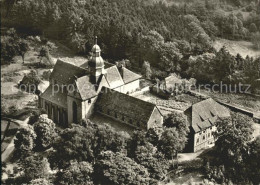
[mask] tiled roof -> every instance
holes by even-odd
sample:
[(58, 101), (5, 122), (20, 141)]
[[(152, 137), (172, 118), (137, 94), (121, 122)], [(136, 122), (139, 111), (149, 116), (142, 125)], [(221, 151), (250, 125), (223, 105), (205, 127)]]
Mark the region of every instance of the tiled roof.
[(108, 83), (110, 87), (110, 88), (114, 88), (124, 85), (124, 83), (120, 74), (116, 66), (112, 66), (112, 67), (106, 69), (107, 72), (106, 77)]
[(83, 100), (84, 100), (88, 99), (97, 95), (97, 93), (96, 89), (97, 89), (94, 84), (91, 83), (90, 78), (90, 77), (86, 75), (76, 79), (76, 85), (79, 91), (80, 95), (82, 99)]
[(66, 62), (64, 62), (59, 59), (58, 59), (50, 76), (50, 79), (54, 79), (64, 84), (71, 84), (74, 82), (75, 78), (76, 77), (80, 77), (86, 74), (86, 70), (82, 68)]
[[(109, 68), (113, 66), (115, 66), (115, 65), (108, 62), (103, 61), (105, 62), (104, 63), (105, 67), (104, 66), (105, 69)], [(82, 68), (88, 68), (89, 67), (88, 62), (88, 61), (79, 66)]]
[(203, 130), (213, 125), (216, 121), (218, 117), (223, 118), (231, 116), (229, 110), (225, 107), (221, 105), (215, 101), (211, 98), (204, 100), (193, 105), (188, 109), (184, 112), (191, 111), (191, 123), (190, 123), (192, 127), (195, 132), (200, 132), (198, 131)]
[[(107, 80), (111, 88), (114, 88), (124, 84), (127, 83), (131, 82), (140, 78), (141, 78), (141, 76), (131, 71), (124, 67), (122, 67), (122, 73), (120, 73), (116, 66), (117, 65), (112, 64), (108, 62), (104, 62), (105, 66), (104, 68), (106, 69), (107, 73)], [(88, 62), (86, 62), (79, 67), (83, 68), (88, 68)]]
[(57, 105), (62, 107), (67, 108), (67, 95), (66, 93), (62, 93), (62, 91), (59, 91), (57, 92), (52, 89), (53, 86), (51, 84), (40, 96), (40, 97)]
[(122, 73), (121, 73), (123, 81), (125, 82), (123, 83), (128, 83), (141, 78), (141, 76), (131, 71), (124, 67), (122, 67)]
[(97, 99), (96, 104), (98, 106), (109, 108), (111, 110), (121, 113), (134, 119), (137, 121), (139, 121), (147, 123), (155, 107), (157, 106), (153, 104), (139, 99), (119, 92), (105, 87), (103, 87)]

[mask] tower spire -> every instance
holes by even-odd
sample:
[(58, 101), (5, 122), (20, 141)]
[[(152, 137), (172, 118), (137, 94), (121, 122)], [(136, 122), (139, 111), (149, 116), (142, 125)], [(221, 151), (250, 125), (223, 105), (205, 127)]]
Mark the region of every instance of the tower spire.
[(95, 45), (97, 45), (97, 36), (95, 36)]
[(101, 56), (101, 50), (99, 46), (97, 44), (97, 36), (95, 36), (95, 40), (94, 41), (95, 43), (91, 50), (92, 54), (91, 60), (88, 63), (91, 75), (92, 82), (96, 84), (98, 81), (101, 75), (106, 74), (106, 72), (104, 68), (104, 62)]

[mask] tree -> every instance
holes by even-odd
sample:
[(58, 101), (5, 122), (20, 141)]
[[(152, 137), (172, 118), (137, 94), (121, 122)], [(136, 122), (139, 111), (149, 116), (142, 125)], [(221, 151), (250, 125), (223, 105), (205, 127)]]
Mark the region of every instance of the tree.
[(188, 67), (187, 73), (191, 75), (194, 78), (201, 82), (207, 83), (213, 81), (214, 69), (214, 64), (215, 54), (209, 53), (205, 53), (196, 57), (190, 57), (188, 61), (189, 69)]
[(96, 141), (96, 145), (94, 148), (94, 155), (96, 156), (102, 151), (110, 150), (114, 152), (119, 152), (125, 148), (127, 141), (130, 136), (126, 133), (122, 132), (117, 132), (114, 128), (107, 124), (103, 124), (105, 125), (98, 125), (95, 134)]
[(40, 84), (41, 80), (36, 71), (37, 70), (31, 70), (30, 73), (26, 74), (23, 78), (21, 82), (20, 80), (19, 87), (27, 91), (28, 92), (39, 93), (38, 90), (38, 85)]
[(252, 180), (253, 184), (259, 184), (260, 182), (260, 137), (258, 136), (250, 145), (250, 155), (248, 159), (248, 167), (250, 179)]
[(33, 155), (28, 157), (21, 161), (22, 168), (24, 171), (24, 176), (26, 180), (26, 181), (30, 182), (29, 181), (40, 178), (44, 178), (48, 179), (48, 177), (50, 173), (50, 165), (47, 159), (37, 154), (35, 154)]
[(92, 178), (93, 168), (91, 164), (87, 162), (84, 161), (80, 162), (75, 161), (71, 162), (70, 166), (62, 170), (57, 173), (55, 182), (56, 184), (65, 185), (71, 185), (69, 184), (78, 185), (94, 185)]
[(16, 135), (16, 138), (14, 140), (14, 144), (16, 151), (16, 155), (20, 157), (23, 156), (28, 156), (32, 151), (35, 146), (35, 144), (34, 142), (36, 138), (36, 135), (32, 127), (28, 125), (28, 128), (21, 128)]
[(168, 161), (165, 158), (163, 154), (157, 151), (156, 146), (155, 148), (152, 144), (148, 143), (147, 145), (143, 146), (137, 146), (137, 148), (135, 152), (135, 161), (139, 164), (143, 165), (147, 169), (150, 174), (150, 177), (157, 180), (161, 180), (164, 179), (167, 173), (167, 171), (169, 167)]
[(18, 52), (22, 57), (23, 62), (24, 64), (24, 59), (26, 52), (30, 51), (29, 50), (29, 45), (28, 41), (27, 41), (23, 39), (19, 41), (18, 44)]
[(146, 133), (145, 137), (146, 137), (148, 142), (149, 142), (155, 146), (157, 146), (160, 138), (163, 131), (163, 128), (159, 127), (157, 128), (152, 128), (148, 129), (148, 131)]
[(47, 46), (43, 46), (40, 50), (38, 57), (40, 58), (40, 63), (42, 63), (42, 59), (45, 58), (46, 58), (49, 64), (44, 64), (47, 65), (52, 65), (52, 60), (49, 53), (49, 48)]
[(141, 56), (143, 61), (149, 61), (152, 66), (158, 66), (158, 64), (160, 60), (160, 54), (158, 49), (160, 44), (164, 43), (164, 39), (158, 32), (154, 31), (151, 31), (147, 33), (148, 34), (141, 37), (141, 41), (142, 45), (140, 46), (141, 48)]
[(240, 70), (242, 70), (244, 66), (244, 60), (242, 56), (238, 53), (236, 56), (237, 69), (238, 68)]
[(250, 32), (253, 33), (257, 32), (257, 30), (258, 30), (256, 25), (254, 24), (256, 23), (251, 23), (249, 29)]
[(94, 158), (94, 153), (93, 148), (97, 145), (95, 135), (96, 129), (93, 124), (89, 123), (87, 124), (90, 124), (86, 126), (82, 126), (77, 124), (73, 124), (72, 123), (71, 128), (67, 128), (63, 130), (53, 144), (54, 152), (50, 155), (49, 159), (51, 163), (52, 167), (56, 167), (63, 168), (67, 167), (70, 163), (71, 160), (77, 160), (78, 162), (85, 161), (92, 162)]
[(7, 37), (2, 36), (4, 37), (1, 37), (1, 65), (6, 64), (10, 64), (12, 62), (13, 58), (16, 54), (17, 53), (17, 49), (13, 39), (9, 37), (5, 36)]
[(39, 119), (40, 115), (45, 114), (46, 114), (46, 111), (43, 109), (36, 109), (38, 110), (33, 110), (30, 115), (28, 123), (30, 125), (34, 125), (37, 121), (38, 123)]
[(230, 77), (234, 72), (236, 64), (235, 59), (227, 50), (225, 47), (222, 47), (217, 53), (215, 58), (214, 59), (213, 63), (214, 77), (214, 82), (218, 82), (223, 81), (227, 83), (230, 83)]
[(236, 182), (243, 182), (247, 175), (246, 170), (245, 163), (249, 156), (250, 146), (250, 142), (252, 139), (252, 132), (253, 134), (252, 124), (250, 123), (250, 119), (245, 116), (236, 113), (231, 115), (231, 118), (222, 120), (220, 119), (216, 122), (217, 130), (215, 134), (216, 140), (215, 144), (216, 150), (216, 155), (221, 162), (224, 166), (230, 178)]
[(184, 148), (186, 143), (186, 139), (183, 140), (182, 133), (180, 132), (178, 132), (176, 128), (166, 128), (164, 132), (163, 132), (160, 141), (159, 139), (159, 143), (158, 150), (160, 151), (169, 159), (173, 160), (174, 157), (177, 157), (178, 152), (182, 151)]
[(132, 184), (147, 184), (147, 185), (152, 183), (153, 182), (151, 178), (149, 178), (149, 174), (146, 168), (127, 157), (124, 154), (120, 153), (114, 153), (111, 151), (104, 151), (106, 152), (102, 152), (98, 158), (98, 160), (94, 166), (94, 170), (95, 180), (96, 183), (109, 184), (121, 185)]
[(182, 59), (182, 55), (177, 47), (177, 43), (171, 42), (168, 42), (164, 43), (160, 43), (157, 49), (157, 50), (159, 53), (160, 61), (159, 66), (162, 67), (160, 68), (169, 72), (180, 72), (181, 68), (180, 67), (180, 62), (179, 64), (181, 57)]
[(148, 140), (147, 140), (145, 132), (141, 130), (138, 130), (134, 131), (131, 138), (128, 142), (127, 148), (128, 150), (128, 155), (130, 158), (134, 158), (135, 156), (135, 151), (136, 151), (138, 146), (143, 146), (147, 144), (148, 142)]
[(37, 136), (35, 141), (37, 149), (42, 150), (51, 147), (57, 136), (56, 127), (54, 122), (50, 119), (49, 119), (47, 114), (42, 114), (44, 115), (40, 115), (39, 118), (38, 122), (33, 125), (35, 132)]
[(186, 133), (189, 131), (188, 126), (188, 124), (186, 116), (183, 113), (173, 112), (165, 118), (164, 125), (167, 127), (172, 127), (176, 128), (179, 132)]
[(252, 33), (251, 40), (254, 45), (254, 48), (257, 49), (259, 49), (260, 47), (260, 32), (257, 32), (253, 34)]
[(146, 61), (144, 61), (142, 68), (142, 72), (143, 74), (146, 79), (151, 79), (152, 73), (151, 66), (150, 68), (150, 63)]
[(24, 184), (27, 185), (53, 185), (49, 182), (50, 181), (44, 178), (38, 178), (36, 179), (31, 180), (28, 184)]

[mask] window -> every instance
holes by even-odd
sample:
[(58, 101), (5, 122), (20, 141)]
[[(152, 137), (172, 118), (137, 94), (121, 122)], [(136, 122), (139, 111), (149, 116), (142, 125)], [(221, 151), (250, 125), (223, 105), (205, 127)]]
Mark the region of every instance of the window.
[(199, 143), (199, 139), (198, 137), (196, 143), (198, 144)]
[(208, 137), (210, 137), (210, 133), (208, 133)]
[(203, 135), (203, 140), (205, 140), (205, 135)]

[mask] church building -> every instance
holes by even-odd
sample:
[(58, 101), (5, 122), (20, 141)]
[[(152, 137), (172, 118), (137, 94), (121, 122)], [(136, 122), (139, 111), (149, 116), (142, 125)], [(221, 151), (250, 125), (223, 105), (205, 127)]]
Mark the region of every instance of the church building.
[(141, 76), (133, 72), (122, 66), (121, 67), (105, 62), (101, 56), (101, 50), (97, 43), (97, 38), (91, 51), (92, 55), (91, 59), (82, 65), (78, 66), (62, 61), (58, 59), (49, 78), (50, 84), (46, 90), (39, 96), (39, 107), (44, 109), (52, 120), (59, 125), (65, 127), (72, 123), (78, 123), (81, 119), (90, 117), (94, 111), (98, 112), (127, 124), (140, 128), (147, 129), (154, 126), (161, 126), (163, 121), (162, 115), (156, 105), (140, 100), (129, 95), (139, 89), (139, 81)]

